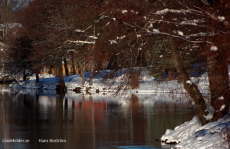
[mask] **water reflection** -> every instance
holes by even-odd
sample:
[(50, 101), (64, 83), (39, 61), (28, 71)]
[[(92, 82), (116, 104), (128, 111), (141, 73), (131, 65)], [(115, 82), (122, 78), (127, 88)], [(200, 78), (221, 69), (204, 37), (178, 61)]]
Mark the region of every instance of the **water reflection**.
[(114, 96), (107, 94), (85, 95), (69, 92), (65, 94), (56, 95), (55, 92), (49, 91), (45, 92), (41, 92), (34, 90), (12, 90), (6, 87), (0, 87), (0, 103), (1, 107), (0, 116), (1, 120), (0, 125), (0, 138), (5, 140), (14, 139), (19, 139), (30, 140), (30, 143), (9, 143), (5, 142), (0, 143), (0, 148), (9, 149), (34, 149), (39, 148), (54, 149), (71, 148), (92, 149), (97, 148), (101, 149), (114, 148), (161, 148), (160, 143), (155, 140), (160, 138), (166, 129), (174, 127), (192, 118), (192, 109), (185, 103), (170, 102), (166, 104), (166, 100), (155, 100), (155, 97), (163, 99), (163, 95), (158, 97), (154, 95), (147, 98), (143, 95), (121, 96)]

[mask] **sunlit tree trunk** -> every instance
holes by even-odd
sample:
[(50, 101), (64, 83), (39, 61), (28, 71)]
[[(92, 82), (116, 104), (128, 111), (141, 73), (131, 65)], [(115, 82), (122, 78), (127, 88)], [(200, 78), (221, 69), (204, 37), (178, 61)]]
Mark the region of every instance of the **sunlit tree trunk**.
[(64, 63), (65, 75), (68, 76), (69, 74), (69, 72), (66, 58), (64, 58)]
[(71, 59), (72, 57), (72, 73), (75, 74), (77, 73), (76, 70), (75, 66), (76, 68), (75, 63), (75, 53), (73, 51), (72, 55)]

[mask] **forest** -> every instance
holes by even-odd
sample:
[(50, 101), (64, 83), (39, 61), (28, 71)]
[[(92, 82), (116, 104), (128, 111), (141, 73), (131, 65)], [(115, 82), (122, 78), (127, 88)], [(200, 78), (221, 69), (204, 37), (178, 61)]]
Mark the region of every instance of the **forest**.
[[(117, 71), (124, 69), (128, 70), (127, 74), (130, 79), (125, 85), (130, 85), (135, 87), (139, 72), (133, 68), (147, 68), (153, 76), (159, 76), (166, 71), (168, 72), (168, 80), (178, 78), (196, 105), (196, 110), (202, 125), (222, 117), (228, 112), (230, 95), (228, 67), (229, 61), (230, 33), (229, 29), (230, 25), (230, 2), (227, 0), (177, 0), (173, 1), (167, 0), (127, 0), (123, 1), (111, 0), (43, 0), (21, 1), (14, 0), (1, 2), (0, 23), (2, 27), (1, 50), (1, 68), (13, 75), (23, 73), (25, 80), (27, 75), (33, 73), (37, 74), (37, 82), (39, 82), (38, 74), (40, 69), (44, 66), (52, 67), (57, 66), (57, 75), (60, 79), (61, 88), (64, 88), (63, 71), (62, 65), (66, 65), (70, 60), (79, 69), (84, 81), (84, 72), (90, 72), (91, 79), (100, 70), (113, 70), (105, 79), (113, 78)], [(198, 71), (206, 70), (208, 75), (210, 95), (207, 100), (211, 103), (212, 110), (208, 108), (205, 98), (200, 91), (195, 83), (190, 81), (189, 70), (196, 64), (202, 64)], [(204, 115), (213, 114), (212, 118), (207, 120)], [(66, 69), (64, 75), (72, 75)]]

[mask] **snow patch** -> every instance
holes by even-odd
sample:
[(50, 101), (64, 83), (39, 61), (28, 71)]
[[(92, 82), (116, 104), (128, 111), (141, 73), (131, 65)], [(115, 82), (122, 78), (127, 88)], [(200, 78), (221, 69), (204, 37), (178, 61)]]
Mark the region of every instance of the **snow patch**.
[(117, 37), (117, 39), (123, 39), (127, 36), (124, 35), (120, 37)]
[(155, 14), (156, 14), (160, 15), (165, 14), (169, 12), (174, 13), (183, 13), (183, 14), (187, 13), (191, 13), (191, 11), (189, 10), (180, 9), (182, 10), (169, 9), (167, 8), (156, 12)]
[(221, 96), (217, 99), (220, 100), (224, 100), (224, 98), (225, 97)]
[(152, 32), (154, 33), (158, 33), (161, 32), (157, 29), (153, 29)]
[(122, 10), (122, 12), (123, 14), (128, 12), (128, 10)]
[(192, 85), (192, 84), (191, 80), (187, 80), (186, 83)]
[(139, 12), (132, 10), (131, 11), (132, 13), (139, 14)]
[(141, 37), (141, 34), (137, 34), (137, 38)]
[(208, 115), (204, 115), (205, 119), (207, 120), (211, 120), (213, 117), (213, 113), (211, 112), (209, 112)]
[(116, 44), (118, 42), (115, 40), (109, 40), (110, 44)]
[(95, 36), (89, 36), (89, 38), (95, 39), (99, 39)]
[(220, 109), (218, 110), (221, 111), (225, 109), (225, 105), (222, 105)]
[(229, 114), (215, 122), (211, 122), (201, 127), (199, 124), (199, 120), (195, 117), (190, 121), (186, 122), (182, 125), (178, 126), (173, 130), (167, 130), (166, 133), (162, 136), (161, 140), (166, 142), (167, 143), (179, 143), (174, 147), (176, 148), (187, 149), (194, 148), (205, 149), (230, 148), (228, 140), (229, 139), (230, 119), (230, 112)]
[(196, 129), (200, 127), (200, 125), (198, 121), (197, 117), (193, 117), (193, 119), (192, 120), (181, 125), (174, 128), (176, 129), (173, 130), (167, 129), (165, 134), (161, 137), (161, 141), (165, 142), (166, 143), (179, 143), (184, 140), (186, 139), (196, 132)]
[(76, 29), (75, 32), (78, 32), (83, 33), (84, 31), (85, 30)]
[(207, 115), (202, 115), (204, 116), (206, 120), (211, 120), (213, 117), (213, 113), (214, 115), (215, 109), (211, 106), (210, 106), (204, 111), (208, 113)]
[(213, 45), (212, 45), (210, 49), (212, 51), (217, 51), (218, 49), (218, 47), (217, 47)]
[(225, 17), (223, 16), (218, 16), (219, 21), (223, 22), (225, 19)]
[(181, 31), (178, 31), (178, 34), (182, 36), (185, 34)]
[(67, 40), (67, 42), (78, 44), (95, 44), (95, 41), (85, 41), (77, 40), (75, 41)]

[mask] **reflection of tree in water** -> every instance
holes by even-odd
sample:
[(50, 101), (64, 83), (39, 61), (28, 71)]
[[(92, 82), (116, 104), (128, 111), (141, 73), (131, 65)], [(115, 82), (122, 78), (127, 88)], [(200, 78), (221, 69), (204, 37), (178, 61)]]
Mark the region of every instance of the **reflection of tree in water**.
[[(31, 138), (31, 143), (27, 145), (41, 148), (45, 146), (36, 140), (51, 138), (66, 139), (68, 143), (56, 144), (45, 144), (49, 148), (96, 148), (100, 146), (106, 147), (128, 145), (133, 145), (154, 144), (156, 139), (160, 137), (165, 132), (165, 127), (170, 128), (174, 127), (179, 124), (189, 119), (187, 116), (178, 116), (176, 110), (167, 111), (163, 109), (177, 109), (182, 107), (175, 105), (168, 105), (156, 104), (154, 100), (150, 100), (151, 104), (144, 104), (147, 99), (134, 95), (126, 99), (124, 98), (115, 98), (118, 100), (113, 100), (108, 96), (80, 95), (70, 98), (64, 94), (54, 95), (50, 96), (40, 95), (35, 92), (30, 91), (29, 93), (21, 92), (13, 99), (10, 95), (6, 96), (11, 98), (7, 100), (6, 109), (9, 116), (9, 129), (10, 135), (15, 135), (16, 132), (24, 132), (26, 138)], [(12, 125), (20, 126), (15, 131), (12, 131)], [(23, 127), (23, 130), (18, 129)], [(162, 112), (159, 114), (160, 109)], [(3, 103), (1, 99), (1, 104)]]

